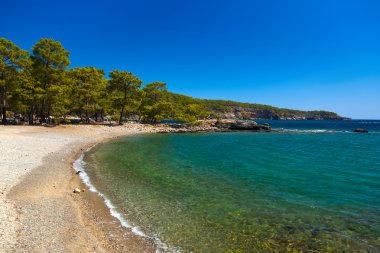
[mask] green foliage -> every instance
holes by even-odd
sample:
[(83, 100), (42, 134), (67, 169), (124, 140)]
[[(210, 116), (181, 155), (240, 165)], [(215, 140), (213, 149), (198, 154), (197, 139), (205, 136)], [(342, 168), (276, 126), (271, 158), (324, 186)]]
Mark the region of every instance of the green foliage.
[(160, 82), (154, 82), (146, 85), (143, 89), (143, 95), (142, 102), (140, 108), (140, 112), (142, 119), (146, 122), (157, 122), (163, 119), (172, 119), (173, 109), (173, 104), (165, 100), (167, 91), (166, 83)]
[(158, 122), (165, 119), (170, 119), (174, 118), (172, 116), (174, 111), (174, 107), (172, 103), (168, 102), (158, 102), (152, 105), (148, 105), (144, 107), (144, 120), (147, 122)]
[(69, 52), (63, 48), (60, 42), (55, 41), (52, 39), (40, 39), (32, 48), (33, 55), (31, 57), (33, 64), (32, 74), (36, 81), (36, 85), (39, 85), (44, 92), (42, 99), (40, 110), (40, 122), (44, 124), (51, 114), (58, 115), (66, 113), (68, 110), (64, 107), (67, 105), (66, 101), (60, 101), (66, 99), (60, 97), (66, 95), (69, 88), (64, 86), (68, 84), (64, 70), (66, 69), (70, 62), (68, 58), (69, 56)]
[[(106, 95), (106, 89), (107, 81), (104, 77), (105, 73), (102, 69), (97, 69), (93, 67), (85, 67), (81, 68), (77, 67), (68, 71), (68, 75), (71, 79), (72, 84), (71, 93), (72, 93), (71, 100), (72, 103), (71, 108), (77, 111), (77, 114), (82, 118), (84, 113), (86, 123), (90, 123), (90, 115), (100, 112), (105, 108), (107, 104), (104, 98)], [(68, 94), (70, 94), (70, 90), (67, 90)]]
[(70, 95), (72, 91), (72, 87), (68, 78), (66, 74), (62, 74), (59, 82), (51, 84), (46, 90), (47, 99), (49, 102), (49, 114), (55, 118), (63, 116), (67, 114), (71, 111), (71, 104), (72, 98)]
[(44, 91), (40, 86), (35, 85), (35, 81), (33, 77), (30, 72), (30, 68), (28, 68), (22, 71), (21, 70), (18, 80), (18, 84), (17, 89), (13, 90), (12, 95), (10, 100), (13, 111), (17, 112), (28, 117), (29, 124), (33, 124), (33, 120), (34, 112), (38, 105), (37, 101), (41, 101), (42, 97), (43, 97)]
[(5, 124), (7, 123), (7, 114), (8, 100), (10, 93), (14, 91), (17, 87), (19, 76), (19, 71), (23, 68), (27, 67), (29, 63), (28, 59), (29, 53), (26, 51), (21, 49), (12, 42), (4, 38), (0, 38), (0, 88), (2, 115), (2, 123)]
[[(161, 120), (162, 116), (157, 116), (153, 113), (160, 113), (160, 115), (166, 115), (166, 119), (176, 120), (184, 122), (193, 122), (199, 119), (203, 119), (210, 114), (199, 101), (193, 98), (186, 96), (172, 93), (167, 91), (166, 83), (160, 82), (153, 82), (145, 86), (143, 90), (145, 95), (143, 101), (142, 105), (140, 109), (144, 121), (151, 122), (157, 122)], [(160, 106), (154, 107), (155, 103), (160, 103), (164, 102), (172, 106)], [(157, 107), (161, 108), (161, 110), (157, 110)]]
[(144, 100), (144, 104), (152, 105), (160, 101), (164, 100), (164, 99), (166, 96), (167, 92), (167, 88), (166, 83), (162, 82), (156, 82), (150, 83), (146, 85), (143, 89), (144, 93), (145, 93)]
[(139, 106), (141, 101), (140, 100), (142, 94), (139, 90), (143, 81), (136, 76), (130, 72), (124, 71), (115, 70), (110, 73), (109, 88), (112, 93), (111, 99), (114, 107), (120, 110), (119, 124), (122, 124), (123, 118), (125, 112), (130, 113), (134, 112)]
[[(251, 103), (245, 103), (226, 100), (220, 100), (198, 99), (193, 98), (182, 95), (171, 93), (172, 100), (181, 101), (181, 104), (197, 104), (202, 105), (205, 111), (211, 116), (215, 118), (219, 116), (224, 113), (230, 112), (234, 112), (234, 110), (239, 108), (246, 109), (251, 109), (259, 111), (266, 111), (276, 116), (280, 117), (284, 117), (297, 116), (309, 118), (340, 118), (336, 113), (324, 111), (304, 111), (273, 107), (273, 106)], [(249, 114), (244, 112), (237, 116), (243, 118), (250, 118)]]
[(19, 47), (12, 42), (4, 38), (0, 38), (0, 71), (1, 77), (3, 77), (10, 71), (11, 73), (15, 70), (25, 67), (28, 65), (28, 58), (29, 54), (28, 51), (20, 49)]
[(69, 51), (65, 50), (61, 44), (61, 43), (51, 39), (41, 38), (32, 48), (33, 55), (32, 58), (36, 64), (41, 65), (47, 67), (42, 70), (46, 70), (44, 74), (50, 74), (49, 71), (61, 69), (62, 70), (66, 68), (70, 63), (68, 58), (70, 54)]
[(204, 106), (200, 104), (189, 104), (186, 109), (186, 114), (190, 115), (196, 118), (197, 120), (206, 117), (208, 115), (206, 111), (205, 110)]

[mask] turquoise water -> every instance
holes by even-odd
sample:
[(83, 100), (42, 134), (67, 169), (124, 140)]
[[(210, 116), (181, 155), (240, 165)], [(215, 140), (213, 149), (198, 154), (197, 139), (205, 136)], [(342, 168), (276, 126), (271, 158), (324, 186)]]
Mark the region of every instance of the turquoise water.
[[(289, 130), (282, 133), (252, 133), (154, 134), (120, 138), (98, 146), (86, 155), (86, 170), (95, 186), (108, 197), (126, 219), (149, 235), (158, 237), (167, 244), (184, 252), (366, 252), (380, 252), (380, 121), (342, 122), (268, 122), (277, 128)], [(344, 132), (358, 127), (370, 129), (370, 134), (361, 134)]]

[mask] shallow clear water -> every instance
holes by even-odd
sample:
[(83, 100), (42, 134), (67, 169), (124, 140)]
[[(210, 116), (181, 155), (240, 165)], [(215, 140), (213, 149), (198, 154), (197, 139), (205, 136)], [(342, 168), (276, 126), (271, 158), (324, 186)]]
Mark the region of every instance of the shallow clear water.
[[(248, 133), (164, 134), (143, 135), (116, 139), (96, 147), (86, 155), (86, 169), (96, 187), (107, 196), (127, 219), (147, 234), (157, 236), (164, 242), (185, 252), (269, 252), (273, 251), (336, 252), (380, 251), (380, 121), (345, 122), (291, 121), (268, 122), (277, 128), (305, 130), (328, 130), (333, 132), (319, 133), (315, 131), (295, 131), (280, 133)], [(363, 134), (342, 132), (359, 127), (369, 129), (371, 133)]]

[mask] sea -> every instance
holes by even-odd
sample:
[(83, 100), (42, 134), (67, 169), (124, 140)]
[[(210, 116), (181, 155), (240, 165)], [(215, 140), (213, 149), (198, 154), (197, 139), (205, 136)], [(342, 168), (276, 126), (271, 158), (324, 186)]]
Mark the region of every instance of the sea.
[[(269, 123), (276, 132), (244, 132), (177, 134), (144, 134), (120, 138), (95, 146), (76, 161), (75, 168), (84, 171), (82, 178), (92, 191), (98, 192), (104, 199), (112, 214), (120, 220), (121, 224), (141, 236), (153, 240), (162, 251), (185, 252), (380, 252), (380, 121), (375, 120), (315, 121), (258, 121), (258, 123)], [(369, 133), (353, 133), (356, 128), (368, 129)]]

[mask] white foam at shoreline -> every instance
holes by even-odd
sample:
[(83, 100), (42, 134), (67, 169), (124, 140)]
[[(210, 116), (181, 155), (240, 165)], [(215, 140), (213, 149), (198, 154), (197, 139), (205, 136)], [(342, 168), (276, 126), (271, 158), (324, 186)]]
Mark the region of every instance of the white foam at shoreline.
[[(87, 186), (90, 191), (98, 194), (103, 200), (106, 205), (109, 209), (112, 216), (119, 220), (122, 226), (129, 229), (136, 235), (146, 238), (150, 239), (158, 246), (157, 253), (162, 251), (159, 249), (166, 251), (176, 252), (180, 252), (180, 250), (169, 247), (164, 243), (157, 237), (152, 237), (147, 235), (136, 226), (134, 226), (127, 221), (122, 215), (122, 214), (115, 210), (116, 207), (112, 204), (111, 200), (106, 197), (103, 193), (99, 192), (96, 188), (92, 183), (87, 173), (85, 172), (84, 167), (86, 163), (84, 160), (84, 153), (82, 153), (78, 159), (73, 163), (73, 167), (76, 172), (81, 171), (79, 175), (83, 183)], [(94, 146), (93, 146), (84, 151), (86, 152), (90, 151)]]

